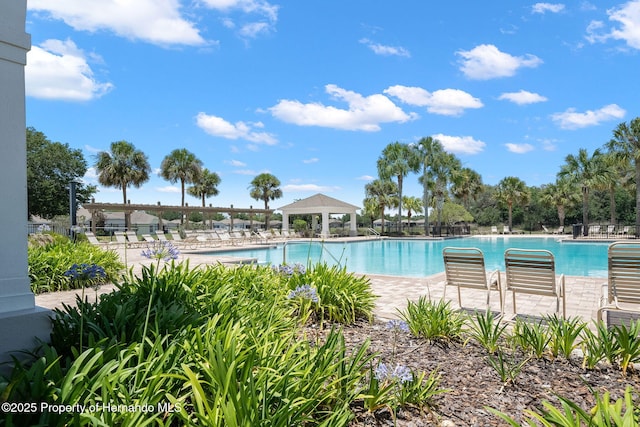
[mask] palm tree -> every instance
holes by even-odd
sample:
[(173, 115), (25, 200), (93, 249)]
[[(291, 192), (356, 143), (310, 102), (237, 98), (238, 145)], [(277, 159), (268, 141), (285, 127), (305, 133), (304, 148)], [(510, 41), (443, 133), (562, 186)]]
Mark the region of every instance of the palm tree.
[[(282, 190), (278, 187), (282, 184), (274, 175), (267, 173), (261, 173), (255, 177), (251, 182), (250, 189), (250, 197), (256, 200), (260, 200), (264, 201), (264, 209), (268, 211), (269, 207), (268, 203), (270, 200), (274, 200), (282, 197), (283, 195)], [(266, 215), (265, 222), (265, 228), (269, 229), (269, 215)]]
[[(185, 207), (185, 183), (194, 183), (198, 181), (202, 172), (202, 161), (198, 159), (195, 155), (186, 149), (183, 148), (174, 150), (164, 158), (161, 164), (161, 176), (173, 183), (180, 181), (181, 187), (181, 206)], [(184, 219), (184, 212), (182, 212), (181, 219), (181, 224)]]
[(566, 209), (571, 207), (579, 202), (579, 195), (577, 194), (575, 186), (570, 183), (567, 179), (558, 179), (556, 183), (548, 184), (542, 188), (541, 203), (548, 206), (554, 206), (557, 210), (560, 227), (565, 225), (564, 224), (566, 213)]
[[(217, 186), (220, 184), (221, 180), (218, 174), (214, 172), (212, 172), (205, 168), (202, 172), (198, 180), (194, 184), (193, 186), (187, 188), (187, 193), (202, 200), (202, 206), (205, 207), (206, 203), (206, 198), (213, 196), (217, 196), (219, 193)], [(203, 222), (207, 215), (203, 211)], [(209, 217), (210, 221), (213, 217)]]
[(377, 213), (381, 216), (382, 224), (382, 232), (384, 232), (384, 212), (387, 207), (397, 207), (399, 195), (398, 186), (393, 181), (377, 179), (365, 185), (365, 192), (366, 198), (364, 202), (365, 206), (375, 206)]
[(411, 196), (403, 196), (403, 206), (407, 211), (408, 223), (410, 227), (411, 221), (412, 213), (419, 213), (423, 212), (422, 204), (422, 200), (420, 198)]
[(194, 182), (193, 186), (187, 188), (187, 193), (193, 196), (201, 199), (203, 208), (206, 204), (205, 198), (216, 196), (220, 193), (217, 187), (220, 184), (221, 180), (218, 174), (214, 172), (212, 172), (205, 168), (202, 171), (198, 180)]
[(603, 154), (602, 158), (604, 171), (607, 172), (603, 175), (599, 188), (605, 190), (609, 193), (610, 205), (610, 224), (616, 224), (616, 201), (615, 197), (616, 189), (620, 187), (624, 188), (628, 188), (633, 178), (633, 173), (631, 165), (627, 159), (615, 152), (611, 151)]
[(444, 203), (448, 198), (449, 189), (448, 186), (456, 172), (461, 168), (460, 160), (454, 155), (443, 151), (434, 157), (432, 164), (432, 174), (435, 181), (433, 188), (434, 197), (436, 202), (437, 218), (437, 228), (439, 234), (441, 231), (441, 216)]
[(609, 149), (617, 153), (621, 158), (625, 159), (633, 165), (635, 169), (636, 197), (636, 219), (635, 234), (636, 238), (640, 238), (640, 116), (631, 121), (629, 125), (622, 123), (614, 130), (614, 137), (607, 145)]
[(377, 162), (378, 173), (381, 179), (388, 180), (394, 177), (397, 179), (398, 193), (398, 227), (398, 231), (401, 232), (403, 179), (407, 176), (409, 172), (417, 172), (419, 167), (419, 160), (415, 151), (408, 144), (402, 144), (397, 141), (386, 146), (383, 151)]
[(432, 176), (431, 169), (435, 159), (435, 158), (444, 153), (443, 145), (436, 139), (429, 136), (420, 139), (413, 149), (417, 152), (419, 163), (422, 167), (422, 175), (420, 179), (423, 185), (423, 204), (425, 215), (425, 235), (429, 236), (428, 221), (428, 209), (430, 205), (429, 192), (429, 184)]
[[(123, 193), (123, 204), (127, 204), (127, 188), (131, 185), (138, 188), (144, 183), (148, 181), (151, 170), (147, 157), (142, 151), (136, 149), (134, 145), (126, 141), (122, 140), (120, 141), (112, 142), (110, 146), (110, 152), (105, 151), (98, 153), (95, 165), (98, 172), (98, 182), (104, 186), (121, 188)], [(128, 230), (129, 224), (129, 214), (125, 210), (125, 226)]]
[(454, 196), (462, 200), (464, 208), (469, 210), (469, 199), (470, 197), (476, 200), (477, 195), (483, 187), (482, 179), (479, 173), (470, 168), (463, 168), (454, 171), (452, 175), (452, 181), (453, 183), (452, 192)]
[(530, 193), (525, 183), (521, 180), (519, 178), (510, 176), (503, 179), (498, 183), (496, 197), (498, 201), (507, 205), (508, 209), (508, 221), (509, 231), (512, 232), (512, 210), (515, 203), (527, 204), (530, 198)]
[(596, 149), (591, 157), (588, 154), (587, 150), (583, 148), (579, 150), (577, 156), (569, 154), (565, 159), (565, 163), (558, 174), (558, 178), (567, 178), (571, 184), (580, 185), (582, 190), (583, 208), (583, 235), (588, 237), (588, 227), (589, 193), (591, 188), (595, 188), (601, 186), (603, 181), (603, 176), (607, 175), (601, 159), (602, 155), (600, 150)]

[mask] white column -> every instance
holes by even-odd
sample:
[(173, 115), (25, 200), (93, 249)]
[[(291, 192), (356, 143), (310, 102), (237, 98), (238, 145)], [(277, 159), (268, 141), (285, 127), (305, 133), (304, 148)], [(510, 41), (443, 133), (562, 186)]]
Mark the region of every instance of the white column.
[(287, 212), (283, 211), (282, 214), (282, 230), (284, 231), (288, 231), (289, 229), (289, 216)]
[(0, 198), (2, 202), (0, 217), (2, 221), (2, 239), (0, 239), (0, 361), (8, 360), (8, 352), (27, 348), (32, 349), (35, 342), (34, 337), (48, 340), (50, 322), (47, 310), (36, 308), (34, 296), (30, 289), (27, 258), (27, 201), (26, 178), (26, 136), (24, 67), (26, 63), (26, 56), (31, 44), (30, 36), (25, 33), (26, 11), (26, 0), (0, 1), (0, 136)]
[(357, 212), (354, 210), (350, 215), (350, 230), (349, 235), (352, 237), (357, 236)]
[(329, 226), (329, 213), (327, 212), (322, 212), (322, 229), (321, 234), (323, 238), (328, 238), (330, 233)]

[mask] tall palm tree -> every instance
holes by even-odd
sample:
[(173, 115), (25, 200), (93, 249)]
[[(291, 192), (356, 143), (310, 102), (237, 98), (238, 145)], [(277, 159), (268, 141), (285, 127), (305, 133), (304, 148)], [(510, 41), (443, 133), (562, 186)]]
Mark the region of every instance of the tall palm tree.
[(409, 227), (411, 223), (411, 218), (413, 213), (419, 213), (423, 212), (422, 201), (420, 198), (411, 196), (403, 196), (403, 205), (407, 212), (408, 221)]
[[(144, 183), (148, 181), (151, 170), (147, 157), (142, 151), (136, 149), (133, 144), (123, 140), (111, 143), (109, 152), (103, 151), (98, 153), (95, 165), (98, 175), (98, 182), (104, 186), (121, 188), (123, 195), (123, 204), (127, 204), (127, 188), (131, 185), (138, 188)], [(125, 211), (125, 227), (129, 229), (129, 214)]]
[(219, 191), (217, 187), (220, 183), (221, 179), (217, 173), (209, 171), (206, 167), (201, 172), (199, 179), (193, 182), (194, 185), (187, 188), (187, 193), (190, 195), (201, 199), (203, 208), (206, 204), (206, 198), (219, 195)]
[(397, 179), (398, 193), (398, 231), (401, 232), (402, 210), (403, 178), (407, 176), (409, 172), (417, 172), (419, 168), (419, 160), (415, 151), (408, 144), (402, 144), (397, 141), (386, 146), (383, 151), (377, 162), (378, 173), (381, 179), (388, 180), (394, 177)]
[(530, 198), (530, 193), (525, 183), (517, 177), (510, 176), (503, 179), (498, 183), (496, 196), (499, 202), (506, 204), (508, 208), (508, 223), (509, 231), (512, 232), (512, 216), (513, 204), (518, 203), (527, 204)]
[(392, 181), (386, 180), (376, 179), (365, 185), (365, 194), (366, 198), (364, 202), (365, 206), (377, 206), (376, 212), (380, 215), (382, 222), (382, 230), (384, 233), (384, 212), (387, 207), (395, 207), (398, 203), (399, 193), (397, 184)]
[(469, 207), (469, 199), (471, 196), (475, 201), (478, 194), (482, 189), (483, 187), (482, 179), (479, 173), (472, 169), (466, 167), (454, 171), (452, 175), (452, 180), (453, 184), (452, 191), (453, 195), (463, 201), (463, 205), (468, 211)]
[(422, 168), (422, 173), (420, 180), (423, 185), (423, 204), (425, 215), (425, 235), (429, 236), (428, 219), (428, 209), (430, 205), (429, 192), (429, 185), (431, 181), (432, 175), (431, 171), (435, 158), (444, 153), (443, 145), (436, 139), (429, 136), (420, 139), (413, 147), (417, 153), (419, 164)]
[[(204, 168), (198, 180), (194, 184), (194, 185), (187, 188), (187, 193), (190, 195), (201, 199), (203, 208), (206, 204), (206, 198), (213, 196), (217, 196), (219, 193), (217, 186), (220, 184), (221, 180), (217, 173), (209, 171), (208, 169)], [(203, 211), (203, 222), (207, 216)], [(213, 218), (209, 215), (210, 223)]]
[(434, 157), (432, 165), (432, 173), (435, 180), (433, 187), (433, 191), (437, 213), (437, 229), (439, 233), (441, 229), (441, 216), (444, 203), (448, 198), (449, 190), (449, 185), (452, 181), (453, 177), (457, 171), (461, 169), (461, 162), (455, 155), (443, 151)]
[(572, 183), (581, 186), (583, 203), (583, 235), (588, 237), (588, 228), (589, 194), (591, 188), (596, 188), (602, 185), (603, 177), (606, 173), (601, 157), (602, 157), (600, 150), (596, 149), (591, 157), (585, 148), (581, 148), (577, 155), (568, 155), (565, 159), (565, 163), (558, 174), (558, 178), (566, 178)]
[(603, 154), (602, 160), (605, 173), (601, 178), (602, 179), (599, 188), (608, 192), (610, 201), (610, 224), (616, 224), (616, 218), (617, 214), (615, 194), (618, 188), (628, 188), (633, 178), (634, 172), (630, 163), (627, 159), (615, 152), (611, 151)]
[(566, 213), (566, 209), (571, 207), (579, 202), (579, 195), (576, 191), (576, 187), (566, 179), (559, 179), (554, 183), (543, 186), (540, 200), (542, 204), (555, 207), (557, 210), (560, 227), (565, 225), (564, 224)]
[[(256, 200), (260, 200), (264, 201), (264, 208), (265, 210), (269, 209), (269, 201), (281, 198), (283, 195), (282, 191), (279, 187), (281, 183), (278, 178), (271, 174), (267, 173), (261, 173), (252, 180), (250, 184), (250, 197)], [(269, 229), (269, 215), (266, 215), (265, 222), (265, 227)]]
[(624, 159), (626, 159), (632, 164), (635, 169), (636, 197), (636, 219), (635, 234), (636, 238), (640, 237), (640, 117), (636, 117), (635, 119), (631, 120), (630, 124), (622, 123), (614, 130), (614, 137), (607, 145), (609, 149), (615, 152)]
[[(202, 172), (202, 161), (198, 159), (195, 155), (186, 149), (183, 148), (174, 150), (164, 158), (161, 164), (161, 176), (173, 183), (180, 181), (181, 187), (181, 206), (185, 207), (185, 185), (188, 183), (193, 183), (198, 181)], [(182, 212), (181, 219), (181, 224), (184, 219), (184, 212)]]

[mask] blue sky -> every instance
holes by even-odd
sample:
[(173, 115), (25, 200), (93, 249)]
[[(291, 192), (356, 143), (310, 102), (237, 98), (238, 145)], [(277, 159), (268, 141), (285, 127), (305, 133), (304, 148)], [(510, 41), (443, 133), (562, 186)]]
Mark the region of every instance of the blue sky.
[[(26, 69), (27, 123), (52, 139), (82, 150), (91, 167), (97, 152), (107, 150), (112, 141), (127, 140), (146, 153), (154, 173), (144, 187), (127, 191), (132, 203), (180, 204), (179, 183), (173, 184), (156, 175), (163, 158), (175, 148), (188, 148), (221, 177), (220, 194), (206, 201), (216, 206), (261, 207), (261, 203), (249, 198), (249, 183), (257, 173), (270, 172), (281, 180), (284, 197), (271, 203), (273, 209), (319, 192), (361, 206), (366, 183), (377, 177), (376, 162), (385, 145), (396, 141), (411, 143), (432, 135), (467, 166), (481, 173), (484, 183), (495, 184), (506, 176), (518, 176), (531, 186), (553, 182), (566, 156), (586, 147), (591, 152), (609, 140), (615, 127), (640, 115), (640, 0), (554, 3), (405, 0), (401, 2), (374, 0), (334, 1), (186, 0), (28, 0), (27, 31), (33, 38)], [(97, 202), (121, 202), (121, 190), (99, 187)], [(417, 174), (406, 177), (404, 195), (421, 196)], [(93, 167), (83, 179), (97, 185)], [(189, 205), (199, 205), (199, 200), (187, 195)]]

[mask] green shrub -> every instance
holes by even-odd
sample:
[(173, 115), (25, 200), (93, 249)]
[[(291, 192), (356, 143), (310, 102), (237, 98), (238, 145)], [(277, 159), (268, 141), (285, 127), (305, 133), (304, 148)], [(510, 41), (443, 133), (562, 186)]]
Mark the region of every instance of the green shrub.
[(42, 245), (30, 245), (28, 249), (28, 271), (31, 283), (31, 288), (34, 293), (38, 293), (74, 289), (82, 286), (69, 279), (64, 273), (74, 264), (95, 264), (103, 268), (106, 274), (106, 281), (114, 281), (125, 266), (120, 262), (118, 254), (113, 251), (105, 250), (85, 242), (74, 243), (62, 236), (56, 236), (53, 241)]
[(452, 309), (448, 301), (439, 300), (434, 303), (425, 296), (421, 296), (417, 302), (408, 301), (406, 310), (400, 312), (401, 317), (406, 321), (412, 334), (426, 339), (430, 341), (436, 341), (444, 343), (459, 340), (462, 334), (465, 321), (465, 317), (459, 312)]
[(325, 264), (317, 264), (300, 274), (293, 273), (288, 277), (288, 286), (291, 291), (301, 286), (308, 285), (316, 290), (319, 300), (316, 310), (316, 315), (329, 321), (333, 321), (345, 324), (352, 324), (358, 319), (372, 319), (376, 298), (372, 291), (369, 279), (364, 276), (358, 276), (346, 271), (346, 267), (332, 266)]

